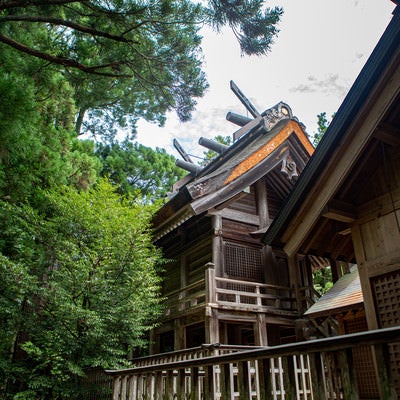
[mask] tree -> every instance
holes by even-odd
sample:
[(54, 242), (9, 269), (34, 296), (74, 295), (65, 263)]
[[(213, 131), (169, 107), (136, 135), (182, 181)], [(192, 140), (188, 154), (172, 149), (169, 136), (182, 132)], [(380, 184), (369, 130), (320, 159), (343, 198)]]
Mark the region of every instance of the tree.
[[(318, 128), (316, 133), (314, 133), (313, 138), (312, 136), (314, 146), (317, 146), (320, 141), (328, 128), (331, 121), (328, 121), (327, 117), (326, 116), (326, 112), (323, 112), (317, 115), (317, 119)], [(335, 112), (330, 119), (332, 120), (335, 114)]]
[[(203, 152), (203, 159), (200, 163), (201, 166), (205, 166), (209, 164), (212, 160), (214, 158), (219, 154), (214, 151), (215, 150), (208, 150)], [(222, 144), (229, 146), (232, 144), (232, 140), (231, 136), (226, 136), (218, 135), (214, 137), (214, 140), (219, 143)]]
[(333, 285), (331, 266), (326, 266), (328, 267), (321, 268), (314, 271), (313, 272), (313, 282), (315, 290), (321, 295), (325, 294)]
[(93, 150), (88, 143), (79, 142), (73, 132), (74, 108), (73, 92), (69, 84), (59, 72), (49, 67), (39, 73), (41, 61), (14, 54), (7, 48), (1, 54), (2, 62), (0, 70), (0, 90), (2, 98), (0, 104), (0, 199), (18, 202), (30, 199), (37, 188), (48, 188), (59, 185), (70, 183), (80, 187), (87, 187), (95, 181), (99, 163), (93, 156)]
[(164, 198), (175, 182), (181, 178), (185, 173), (183, 170), (175, 165), (175, 158), (167, 153), (164, 149), (157, 148), (154, 150), (143, 145), (126, 140), (121, 143), (105, 144), (99, 144), (96, 153), (102, 164), (101, 175), (109, 178), (111, 183), (116, 186), (119, 193), (124, 195), (129, 194), (139, 194), (146, 201), (151, 201)]
[(6, 393), (21, 399), (44, 399), (79, 398), (77, 379), (84, 374), (84, 368), (97, 366), (112, 368), (125, 366), (127, 353), (134, 347), (144, 345), (144, 335), (150, 328), (159, 311), (159, 281), (157, 270), (161, 254), (152, 246), (149, 225), (151, 207), (144, 207), (131, 199), (121, 200), (107, 182), (101, 182), (94, 190), (78, 192), (66, 187), (62, 193), (50, 191), (43, 195), (43, 209), (42, 214), (28, 206), (17, 207), (4, 202), (0, 202), (0, 213), (3, 229), (0, 233), (1, 266), (0, 271), (0, 320), (3, 326), (0, 365), (0, 376), (6, 384)]
[(175, 109), (182, 121), (189, 119), (198, 97), (202, 96), (207, 86), (205, 76), (202, 70), (201, 41), (199, 30), (203, 25), (210, 25), (219, 30), (224, 24), (231, 27), (239, 41), (243, 54), (264, 54), (269, 51), (282, 10), (278, 8), (262, 10), (262, 0), (211, 0), (206, 3), (186, 0), (133, 1), (115, 0), (104, 1), (94, 0), (11, 0), (0, 2), (0, 51), (7, 47), (41, 61), (40, 68), (45, 69), (50, 65), (57, 66), (74, 90), (74, 97), (77, 110), (75, 129), (78, 134), (87, 131), (95, 135), (114, 135), (118, 127), (129, 128), (134, 132), (136, 119), (142, 118), (164, 124), (166, 110)]

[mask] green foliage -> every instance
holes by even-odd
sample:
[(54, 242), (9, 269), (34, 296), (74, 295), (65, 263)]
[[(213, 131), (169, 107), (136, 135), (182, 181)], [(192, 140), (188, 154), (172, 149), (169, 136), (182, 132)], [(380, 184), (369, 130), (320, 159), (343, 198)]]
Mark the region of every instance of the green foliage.
[(73, 136), (73, 121), (75, 110), (73, 105), (72, 90), (60, 73), (50, 68), (40, 71), (40, 62), (19, 55), (12, 60), (10, 50), (6, 49), (0, 54), (3, 61), (0, 71), (0, 91), (1, 95), (0, 108), (0, 198), (15, 202), (23, 201), (31, 197), (36, 188), (47, 188), (68, 183), (74, 184), (78, 187), (87, 187), (95, 181), (95, 172), (99, 167), (98, 162), (93, 155), (82, 151), (77, 152), (77, 147), (81, 146)]
[[(163, 124), (166, 112), (175, 108), (181, 120), (188, 120), (198, 98), (207, 87), (202, 65), (200, 28), (206, 23), (218, 29), (228, 24), (239, 38), (243, 53), (261, 54), (268, 51), (281, 10), (261, 12), (261, 1), (240, 2), (224, 1), (197, 2), (185, 0), (135, 1), (60, 0), (34, 1), (16, 0), (0, 3), (0, 260), (0, 318), (2, 333), (0, 344), (0, 397), (26, 400), (81, 398), (79, 381), (88, 367), (116, 368), (125, 365), (126, 356), (131, 349), (146, 345), (145, 337), (160, 312), (158, 266), (162, 261), (159, 251), (152, 246), (149, 225), (154, 200), (165, 195), (166, 191), (183, 173), (162, 148), (154, 150), (126, 141), (116, 145), (112, 139), (119, 128), (130, 130), (134, 137), (136, 119), (143, 118)], [(95, 146), (94, 141), (77, 141), (77, 135), (86, 131), (111, 144)], [(109, 177), (111, 184), (99, 179), (99, 174)]]
[(313, 277), (314, 287), (316, 291), (322, 295), (326, 293), (333, 285), (332, 273), (331, 268), (329, 265), (328, 267), (319, 269), (314, 271), (313, 272)]
[(29, 2), (22, 0), (0, 3), (0, 52), (11, 48), (13, 54), (21, 53), (35, 59), (44, 74), (48, 68), (60, 71), (74, 92), (74, 100), (77, 111), (75, 129), (78, 134), (87, 132), (97, 137), (112, 139), (119, 128), (126, 128), (134, 137), (137, 118), (164, 124), (166, 111), (174, 109), (182, 121), (189, 119), (198, 97), (202, 96), (207, 86), (202, 64), (200, 28), (209, 24), (218, 30), (225, 25), (231, 27), (238, 40), (244, 54), (264, 54), (269, 51), (273, 39), (277, 32), (276, 26), (282, 13), (281, 8), (263, 9), (263, 0), (241, 1), (234, 0), (201, 2), (185, 0), (134, 1), (111, 0), (106, 2), (97, 0)]
[(0, 377), (7, 387), (8, 393), (19, 394), (20, 398), (71, 398), (77, 395), (77, 379), (84, 374), (84, 368), (99, 366), (109, 368), (125, 366), (126, 356), (131, 349), (145, 344), (144, 337), (159, 312), (159, 280), (157, 270), (160, 260), (160, 253), (152, 246), (149, 225), (152, 207), (144, 207), (131, 199), (122, 200), (107, 182), (100, 182), (94, 189), (80, 193), (66, 186), (62, 193), (50, 191), (43, 194), (43, 211), (39, 212), (26, 205), (18, 207), (4, 202), (0, 204), (0, 216), (4, 228), (0, 234), (1, 265), (0, 272), (0, 320), (5, 328), (1, 345)]
[[(331, 121), (328, 121), (327, 117), (326, 116), (326, 112), (323, 112), (317, 115), (318, 122), (317, 120), (318, 127), (317, 132), (313, 134), (312, 141), (313, 145), (316, 147), (322, 138), (328, 128)], [(332, 120), (335, 114), (333, 114), (331, 118), (331, 120)]]
[(109, 178), (112, 184), (116, 186), (119, 193), (125, 195), (130, 194), (135, 195), (139, 194), (144, 200), (149, 201), (164, 198), (174, 183), (185, 175), (184, 171), (175, 165), (175, 158), (167, 153), (164, 149), (158, 148), (155, 150), (137, 143), (134, 144), (126, 139), (123, 143), (114, 143), (110, 145), (99, 144), (96, 153), (101, 161), (102, 165), (101, 175)]
[(210, 0), (208, 9), (209, 23), (218, 30), (225, 25), (229, 25), (233, 31), (240, 45), (241, 50), (243, 54), (250, 55), (256, 54), (257, 55), (266, 54), (270, 49), (274, 37), (278, 32), (276, 26), (283, 12), (280, 7), (262, 9), (264, 0), (252, 0), (248, 1), (238, 0)]
[[(219, 154), (212, 150), (208, 150), (203, 152), (203, 159), (200, 163), (201, 166), (205, 166), (209, 164), (209, 163)], [(214, 137), (214, 141), (229, 146), (232, 144), (232, 140), (231, 136), (227, 136), (217, 135), (218, 136)]]

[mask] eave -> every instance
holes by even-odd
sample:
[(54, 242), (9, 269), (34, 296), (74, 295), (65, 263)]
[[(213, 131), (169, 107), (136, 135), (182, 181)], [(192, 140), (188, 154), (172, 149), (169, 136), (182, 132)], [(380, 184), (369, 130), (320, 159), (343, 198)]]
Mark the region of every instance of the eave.
[[(271, 129), (267, 130), (267, 123), (262, 116), (263, 123), (249, 123), (251, 126), (247, 136), (242, 137), (228, 152), (218, 157), (214, 164), (198, 177), (190, 181), (167, 203), (161, 208), (154, 218), (154, 236), (158, 239), (191, 218), (228, 201), (238, 195), (255, 182), (281, 164), (281, 179), (292, 179), (292, 174), (296, 175), (296, 165), (302, 170), (314, 150), (308, 138), (296, 120), (284, 119), (276, 122), (274, 126), (269, 125)], [(292, 165), (295, 171), (289, 170)]]

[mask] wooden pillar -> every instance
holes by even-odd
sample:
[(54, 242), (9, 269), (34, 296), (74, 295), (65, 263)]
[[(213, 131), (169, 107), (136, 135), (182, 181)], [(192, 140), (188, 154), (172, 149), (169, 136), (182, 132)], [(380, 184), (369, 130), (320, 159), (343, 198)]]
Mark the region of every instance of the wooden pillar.
[(347, 349), (338, 352), (338, 361), (342, 379), (344, 393), (345, 399), (354, 400), (358, 400), (359, 398), (357, 384), (353, 362), (353, 357), (351, 349)]
[(364, 306), (368, 327), (369, 330), (378, 329), (379, 327), (377, 316), (377, 312), (375, 308), (375, 303), (372, 291), (369, 270), (364, 247), (364, 243), (362, 237), (359, 224), (354, 223), (351, 228), (352, 237), (355, 253), (359, 275), (360, 282), (362, 290), (364, 302)]
[(159, 344), (157, 340), (156, 341), (156, 336), (154, 328), (150, 330), (149, 345), (149, 351), (150, 355), (155, 354), (159, 352)]
[(375, 359), (375, 363), (377, 372), (377, 379), (379, 387), (380, 397), (386, 400), (393, 400), (398, 398), (396, 392), (396, 390), (393, 386), (393, 377), (391, 377), (391, 370), (390, 366), (391, 362), (387, 344), (379, 344), (372, 347)]
[(297, 309), (300, 314), (302, 311), (302, 306), (300, 297), (299, 282), (299, 277), (298, 266), (296, 260), (296, 255), (292, 255), (288, 257), (289, 275), (290, 286), (294, 291), (295, 296), (297, 304)]
[(330, 264), (331, 266), (332, 278), (334, 284), (342, 275), (341, 270), (340, 266), (341, 268), (340, 262), (336, 260), (330, 259)]
[(205, 320), (205, 338), (207, 343), (211, 344), (215, 343), (219, 343), (219, 325), (218, 321), (217, 310), (213, 306), (217, 302), (216, 295), (215, 267), (213, 263), (207, 263), (205, 271), (206, 297)]
[(256, 182), (256, 192), (257, 210), (259, 218), (260, 223), (259, 228), (263, 228), (270, 225), (271, 222), (270, 219), (268, 206), (267, 191), (265, 179)]
[(257, 314), (256, 318), (255, 329), (255, 345), (258, 346), (267, 346), (268, 344), (265, 314)]
[(207, 263), (205, 266), (205, 270), (206, 302), (208, 304), (215, 304), (216, 302), (216, 286), (215, 275), (216, 277), (215, 269), (215, 265), (212, 263)]
[(178, 350), (186, 348), (185, 347), (185, 328), (182, 324), (180, 319), (176, 319), (174, 322), (174, 350)]
[(185, 288), (183, 287), (187, 286), (187, 274), (186, 257), (185, 255), (181, 255), (180, 258), (180, 288)]
[(223, 254), (222, 231), (222, 217), (219, 215), (212, 215), (212, 227), (213, 231), (212, 246), (212, 262), (214, 263), (215, 267), (216, 276), (222, 276), (223, 272)]
[(219, 324), (217, 316), (217, 310), (211, 307), (207, 306), (206, 308), (205, 327), (205, 338), (207, 343), (212, 344), (218, 343), (220, 342), (219, 337)]
[[(267, 195), (267, 189), (265, 179), (256, 182), (256, 196), (257, 212), (259, 219), (259, 229), (269, 226), (271, 222), (269, 214), (268, 202)], [(267, 283), (275, 283), (274, 275), (272, 265), (273, 265), (272, 248), (269, 246), (264, 246), (262, 252), (263, 256), (264, 274), (264, 281)]]

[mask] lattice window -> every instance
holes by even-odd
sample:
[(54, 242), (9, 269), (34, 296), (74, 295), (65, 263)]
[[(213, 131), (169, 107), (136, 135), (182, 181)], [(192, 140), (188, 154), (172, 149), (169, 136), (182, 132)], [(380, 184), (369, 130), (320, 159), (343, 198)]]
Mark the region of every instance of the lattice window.
[[(393, 271), (393, 272), (376, 277), (370, 280), (374, 291), (375, 301), (380, 327), (385, 328), (400, 325), (400, 271)], [(391, 372), (394, 385), (400, 398), (400, 342), (395, 342), (388, 345), (391, 362)]]
[[(379, 398), (379, 394), (378, 385), (376, 379), (376, 373), (372, 356), (371, 346), (361, 346), (353, 348), (353, 358), (354, 368), (357, 378), (359, 394), (360, 398), (373, 399)], [(344, 322), (346, 333), (355, 333), (369, 330), (367, 324), (365, 317), (346, 320)]]
[(262, 259), (261, 249), (243, 246), (242, 246), (228, 242), (224, 242), (224, 247), (225, 273), (230, 277), (238, 278), (248, 280), (263, 282)]
[(379, 321), (382, 328), (400, 325), (400, 271), (394, 271), (394, 272), (379, 276), (372, 280), (372, 284), (374, 289), (376, 305), (377, 308)]

